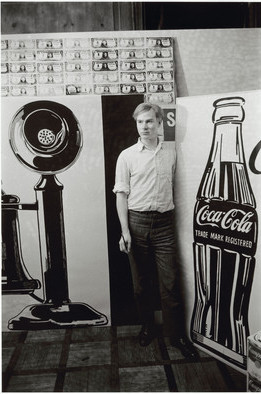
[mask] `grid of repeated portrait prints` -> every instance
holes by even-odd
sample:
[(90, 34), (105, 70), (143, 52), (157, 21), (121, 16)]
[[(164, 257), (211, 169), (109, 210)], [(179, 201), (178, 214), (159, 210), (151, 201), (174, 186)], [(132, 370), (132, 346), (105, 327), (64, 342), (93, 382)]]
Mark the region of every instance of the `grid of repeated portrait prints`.
[(34, 37), (29, 39), (20, 36), (16, 39), (1, 39), (1, 55), (2, 96), (46, 96), (69, 95), (116, 95), (145, 94), (146, 101), (167, 104), (175, 103), (175, 94), (173, 37), (101, 38), (58, 38), (46, 39)]

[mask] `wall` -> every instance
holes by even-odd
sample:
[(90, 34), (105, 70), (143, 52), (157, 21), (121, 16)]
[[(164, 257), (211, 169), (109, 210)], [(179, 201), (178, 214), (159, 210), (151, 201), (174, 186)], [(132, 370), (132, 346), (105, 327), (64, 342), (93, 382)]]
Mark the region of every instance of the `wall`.
[(1, 26), (2, 34), (22, 34), (26, 33), (67, 32), (98, 31), (129, 30), (138, 30), (142, 28), (141, 9), (141, 3), (119, 2), (64, 2), (3, 2), (1, 6), (2, 17), (1, 21), (2, 27)]
[(260, 63), (261, 57), (261, 29), (222, 29), (218, 30), (179, 30), (171, 31), (176, 40), (175, 55), (176, 67), (177, 95), (180, 97), (211, 94), (216, 93), (231, 92), (241, 90), (253, 90), (260, 89), (261, 85)]

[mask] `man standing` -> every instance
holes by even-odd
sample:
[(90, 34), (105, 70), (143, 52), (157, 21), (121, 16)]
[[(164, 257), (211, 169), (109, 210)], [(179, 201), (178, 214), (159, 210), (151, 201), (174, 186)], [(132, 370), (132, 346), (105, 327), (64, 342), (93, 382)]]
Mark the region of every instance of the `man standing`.
[(135, 298), (142, 326), (139, 336), (139, 342), (141, 346), (148, 346), (155, 335), (152, 285), (153, 265), (156, 264), (158, 275), (164, 327), (172, 345), (179, 348), (184, 356), (190, 358), (196, 358), (197, 354), (191, 342), (186, 338), (182, 307), (178, 287), (179, 280), (177, 263), (175, 259), (175, 241), (173, 217), (174, 212), (173, 193), (173, 182), (176, 160), (176, 153), (173, 143), (159, 141), (158, 134), (163, 118), (163, 111), (157, 104), (141, 103), (135, 110), (133, 114), (139, 136), (138, 142), (120, 153), (117, 161), (114, 191), (116, 195), (116, 204), (122, 232), (119, 245), (121, 251), (128, 253), (132, 275)]

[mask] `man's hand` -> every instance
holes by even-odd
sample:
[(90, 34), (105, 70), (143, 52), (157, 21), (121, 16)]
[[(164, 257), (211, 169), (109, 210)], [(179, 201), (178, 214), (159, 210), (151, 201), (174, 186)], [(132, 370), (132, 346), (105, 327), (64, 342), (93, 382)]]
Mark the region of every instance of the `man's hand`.
[(119, 247), (121, 252), (129, 253), (131, 249), (131, 236), (129, 231), (125, 233), (122, 233), (119, 243)]

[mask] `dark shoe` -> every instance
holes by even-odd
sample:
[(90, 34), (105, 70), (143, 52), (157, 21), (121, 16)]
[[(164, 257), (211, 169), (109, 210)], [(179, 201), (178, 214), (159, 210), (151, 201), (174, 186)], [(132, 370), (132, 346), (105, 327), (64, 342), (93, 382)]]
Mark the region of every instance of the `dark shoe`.
[(173, 346), (179, 349), (184, 357), (188, 359), (195, 360), (199, 359), (198, 358), (198, 354), (192, 343), (186, 337), (182, 337), (177, 339), (175, 338), (170, 338), (170, 342), (171, 346)]
[(147, 346), (151, 343), (155, 336), (155, 327), (150, 325), (143, 325), (140, 332), (138, 337), (140, 346), (144, 347)]

